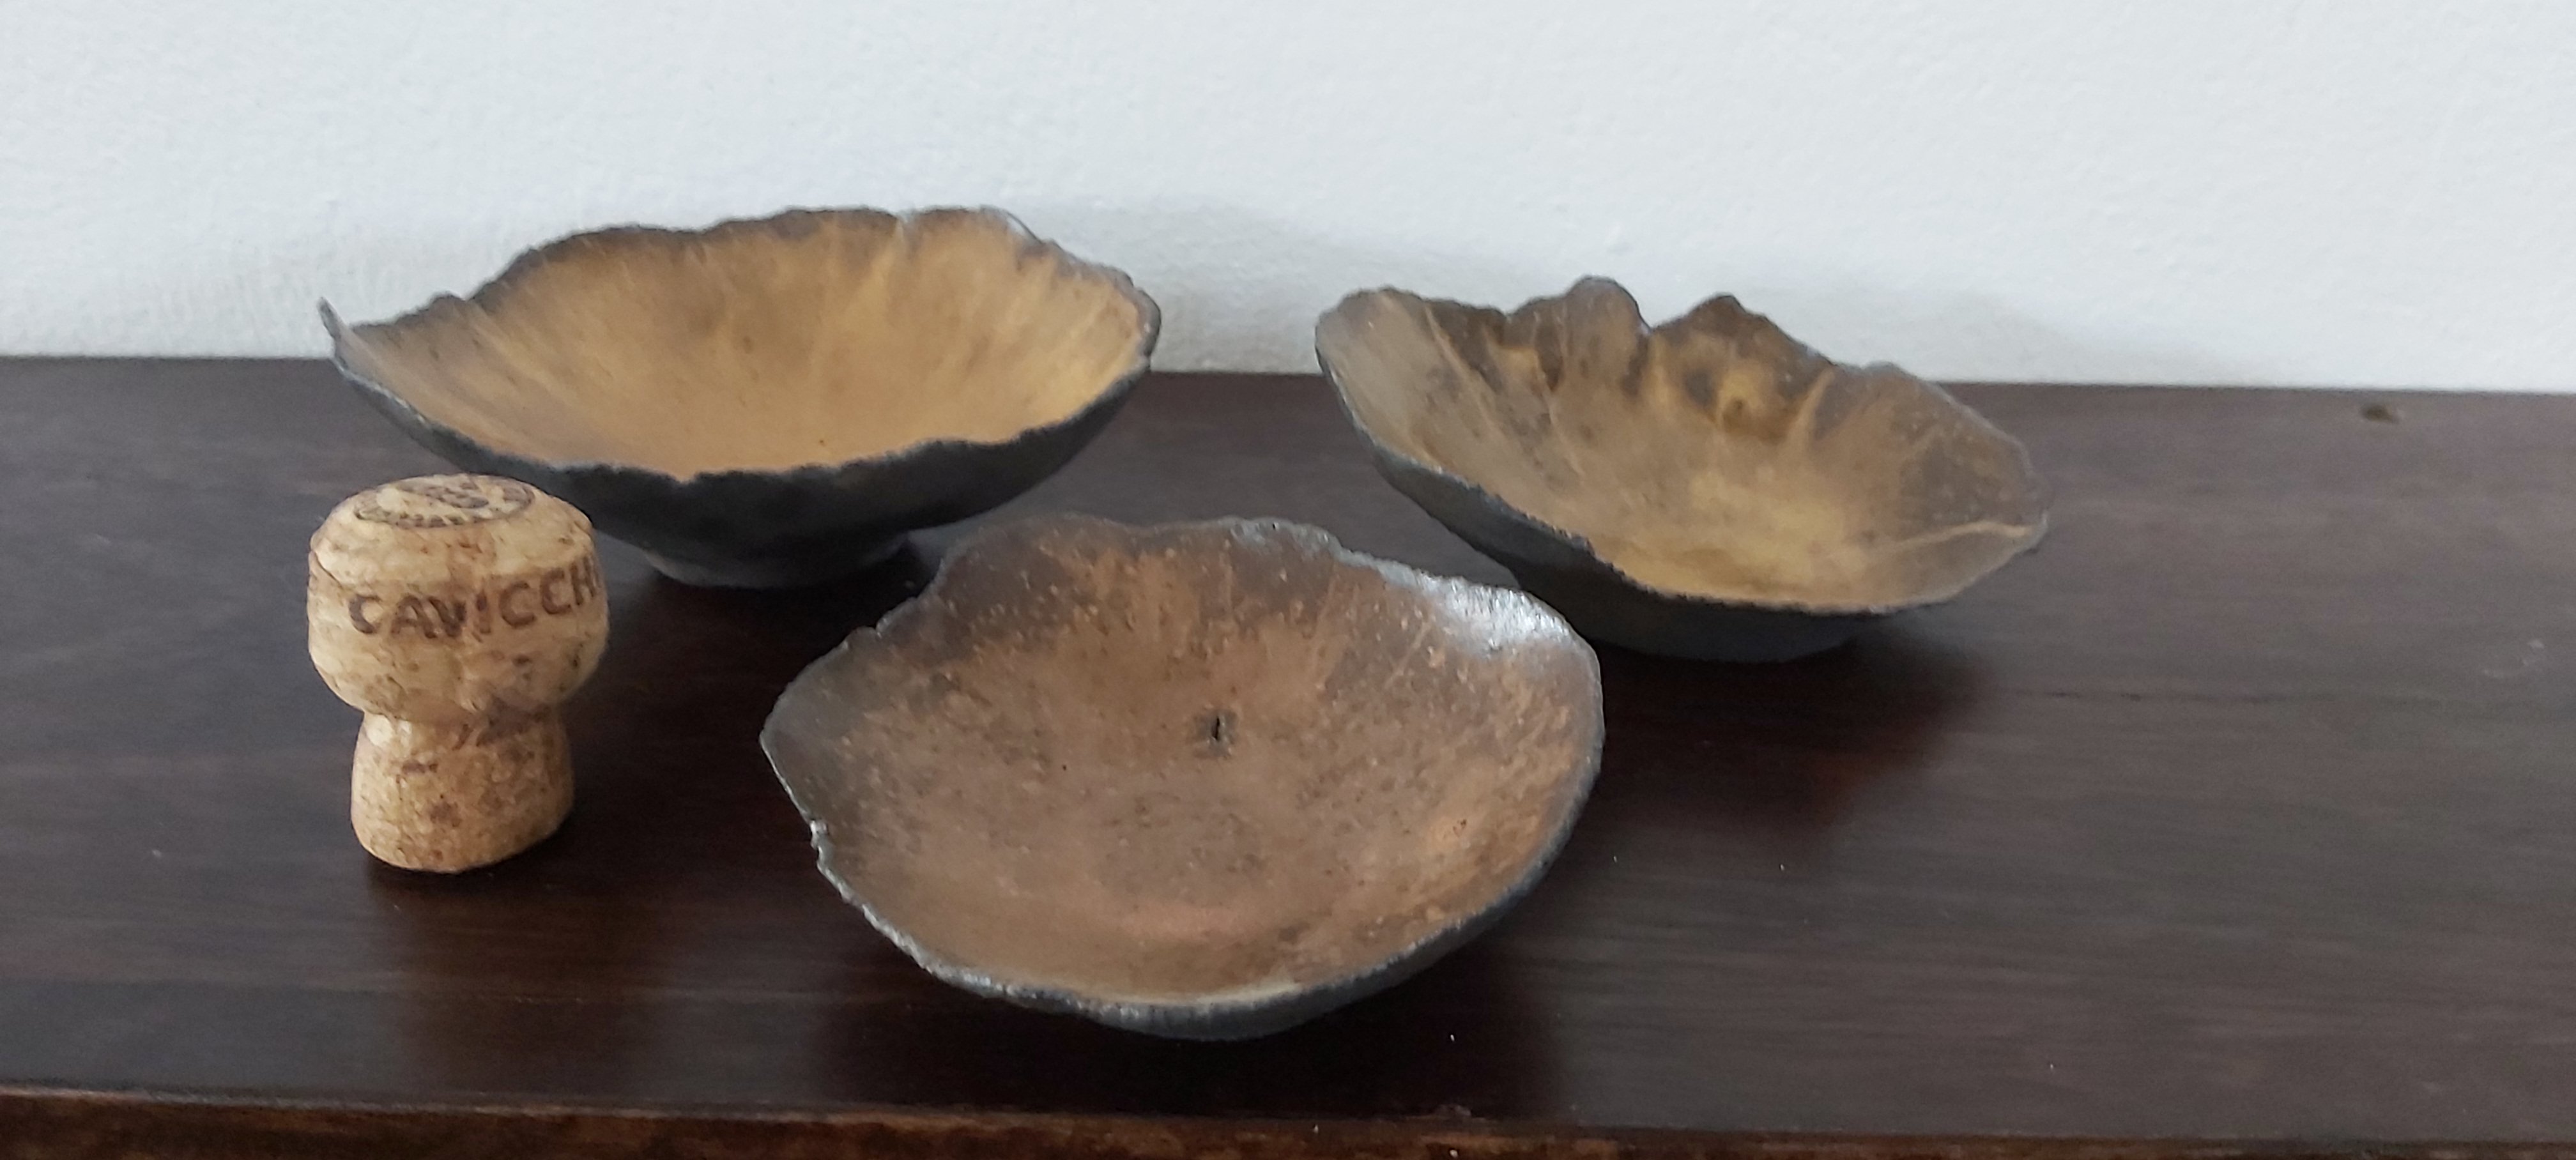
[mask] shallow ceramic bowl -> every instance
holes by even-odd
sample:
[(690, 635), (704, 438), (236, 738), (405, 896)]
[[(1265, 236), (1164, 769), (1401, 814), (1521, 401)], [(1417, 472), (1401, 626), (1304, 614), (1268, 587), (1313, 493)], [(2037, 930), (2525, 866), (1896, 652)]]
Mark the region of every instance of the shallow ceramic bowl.
[(1529, 596), (1358, 556), (1309, 526), (1235, 520), (1141, 528), (1064, 515), (989, 528), (955, 550), (924, 594), (813, 665), (781, 696), (762, 737), (774, 768), (811, 826), (823, 873), (881, 930), (935, 976), (974, 992), (1168, 1037), (1223, 1039), (1269, 1034), (1401, 980), (1480, 931), (1534, 883), (1570, 828), (1595, 773), (1603, 728), (1596, 659), (1560, 617)]
[(390, 322), (346, 326), (323, 305), (341, 372), (412, 437), (469, 470), (519, 478), (576, 504), (604, 531), (641, 547), (665, 574), (690, 583), (761, 588), (816, 582), (854, 571), (890, 554), (907, 531), (960, 520), (1013, 498), (1061, 466), (1105, 425), (1145, 367), (1160, 321), (1156, 305), (1117, 271), (1076, 260), (997, 210), (932, 210), (901, 216), (870, 210), (796, 211), (694, 231), (626, 227), (575, 235), (528, 252), (467, 299), (445, 296)]
[(1948, 599), (2038, 541), (2045, 527), (2046, 495), (2021, 445), (1935, 386), (1890, 365), (1838, 365), (1724, 296), (1649, 331), (1633, 299), (1613, 281), (1587, 278), (1561, 297), (1534, 301), (1509, 314), (1387, 289), (1352, 295), (1318, 321), (1318, 357), (1387, 476), (1398, 488), (1596, 639), (1655, 654), (1732, 661), (1777, 661), (1831, 648), (1874, 618)]

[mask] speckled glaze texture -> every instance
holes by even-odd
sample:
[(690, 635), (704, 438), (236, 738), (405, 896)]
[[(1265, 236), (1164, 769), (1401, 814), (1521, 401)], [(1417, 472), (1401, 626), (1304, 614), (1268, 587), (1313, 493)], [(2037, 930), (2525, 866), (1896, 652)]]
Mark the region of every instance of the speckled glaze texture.
[(1532, 301), (1511, 314), (1384, 289), (1354, 294), (1318, 320), (1317, 357), (1389, 482), (1596, 640), (1666, 656), (1736, 662), (1780, 662), (1835, 647), (1878, 618), (1947, 600), (2042, 539), (2047, 496), (2021, 445), (1933, 385), (1887, 364), (1853, 367), (1829, 361), (1723, 295), (1651, 330), (1617, 283), (1587, 278), (1562, 297)]
[(979, 994), (1164, 1037), (1234, 1040), (1277, 1032), (1405, 979), (1488, 927), (1535, 884), (1572, 827), (1598, 765), (1603, 722), (1594, 654), (1557, 614), (1525, 595), (1351, 554), (1318, 529), (1283, 522), (1232, 520), (1133, 528), (1083, 516), (1049, 516), (983, 530), (956, 548), (924, 594), (812, 665), (779, 699), (761, 738), (777, 774), (810, 825), (822, 873), (887, 936), (936, 977)]
[[(668, 576), (692, 584), (759, 589), (817, 583), (861, 569), (892, 554), (908, 531), (955, 522), (1005, 503), (1058, 470), (1107, 424), (1144, 372), (1159, 330), (1159, 308), (1119, 271), (1072, 258), (998, 210), (927, 210), (900, 216), (869, 210), (798, 210), (691, 231), (619, 227), (574, 235), (530, 251), (466, 299), (444, 296), (409, 314), (381, 323), (343, 324), (326, 302), (320, 312), (333, 341), (333, 363), (363, 397), (418, 442), (468, 470), (520, 479), (577, 505), (606, 533), (636, 545)], [(870, 454), (806, 463), (675, 470), (623, 456), (536, 453), (527, 437), (515, 448), (442, 419), (358, 358), (361, 344), (405, 341), (514, 310), (536, 274), (557, 263), (694, 246), (714, 248), (754, 235), (792, 255), (802, 240), (857, 229), (903, 239), (928, 227), (988, 232), (1008, 239), (1009, 258), (990, 277), (1002, 281), (1044, 265), (1047, 277), (1082, 282), (1115, 296), (1133, 310), (1114, 369), (1080, 385), (1082, 404), (1002, 433), (922, 438)], [(958, 359), (971, 365), (985, 336), (972, 315), (954, 321)], [(864, 397), (826, 417), (828, 424), (869, 425), (876, 411)], [(731, 341), (718, 324), (705, 341)], [(938, 383), (903, 384), (896, 389), (938, 389)], [(793, 309), (751, 304), (773, 315)], [(689, 425), (683, 414), (671, 426), (684, 433)], [(1017, 325), (1044, 328), (1042, 316)]]

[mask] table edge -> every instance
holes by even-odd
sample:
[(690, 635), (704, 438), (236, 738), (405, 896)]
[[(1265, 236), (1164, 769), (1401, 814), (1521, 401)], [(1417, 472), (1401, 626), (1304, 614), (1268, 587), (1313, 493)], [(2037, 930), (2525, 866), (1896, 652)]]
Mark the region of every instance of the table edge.
[(862, 1107), (705, 1107), (275, 1098), (253, 1094), (0, 1085), (0, 1158), (185, 1155), (203, 1160), (409, 1154), (538, 1154), (594, 1157), (879, 1155), (1004, 1156), (1034, 1160), (1078, 1160), (1218, 1154), (1245, 1160), (1312, 1160), (1412, 1156), (1435, 1160), (1510, 1160), (1521, 1157), (1719, 1157), (1748, 1160), (2576, 1160), (2576, 1141), (2100, 1138), (2003, 1135), (1933, 1136), (1631, 1129), (1443, 1118), (1352, 1120), (1175, 1117)]

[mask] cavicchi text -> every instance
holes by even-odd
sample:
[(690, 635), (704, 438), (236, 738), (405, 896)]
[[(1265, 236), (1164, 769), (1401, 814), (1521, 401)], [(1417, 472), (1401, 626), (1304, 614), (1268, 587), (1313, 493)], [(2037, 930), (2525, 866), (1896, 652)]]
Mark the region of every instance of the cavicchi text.
[(567, 615), (601, 597), (602, 592), (595, 559), (585, 559), (535, 575), (499, 579), (468, 596), (450, 597), (418, 593), (387, 595), (357, 592), (348, 596), (345, 609), (351, 626), (365, 635), (413, 633), (427, 639), (460, 638), (466, 635), (488, 635), (498, 627), (517, 628), (535, 624), (540, 618)]

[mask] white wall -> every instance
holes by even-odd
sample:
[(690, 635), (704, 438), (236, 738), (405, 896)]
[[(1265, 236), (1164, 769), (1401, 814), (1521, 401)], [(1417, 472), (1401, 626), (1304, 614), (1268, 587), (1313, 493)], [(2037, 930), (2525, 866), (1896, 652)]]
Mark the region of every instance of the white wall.
[(517, 248), (575, 228), (631, 220), (688, 225), (795, 204), (997, 203), (1084, 254), (1124, 267), (1166, 307), (1162, 366), (1306, 369), (1311, 317), (1349, 288), (1380, 283), (1508, 305), (1594, 271), (1622, 278), (1658, 317), (1730, 290), (1836, 356), (1895, 359), (1937, 377), (2576, 388), (2576, 1), (2268, 0), (1649, 3), (1645, 0), (983, 0), (648, 3), (626, 0), (385, 3), (0, 0), (0, 352), (307, 353), (320, 351), (316, 297), (371, 318), (486, 278)]

